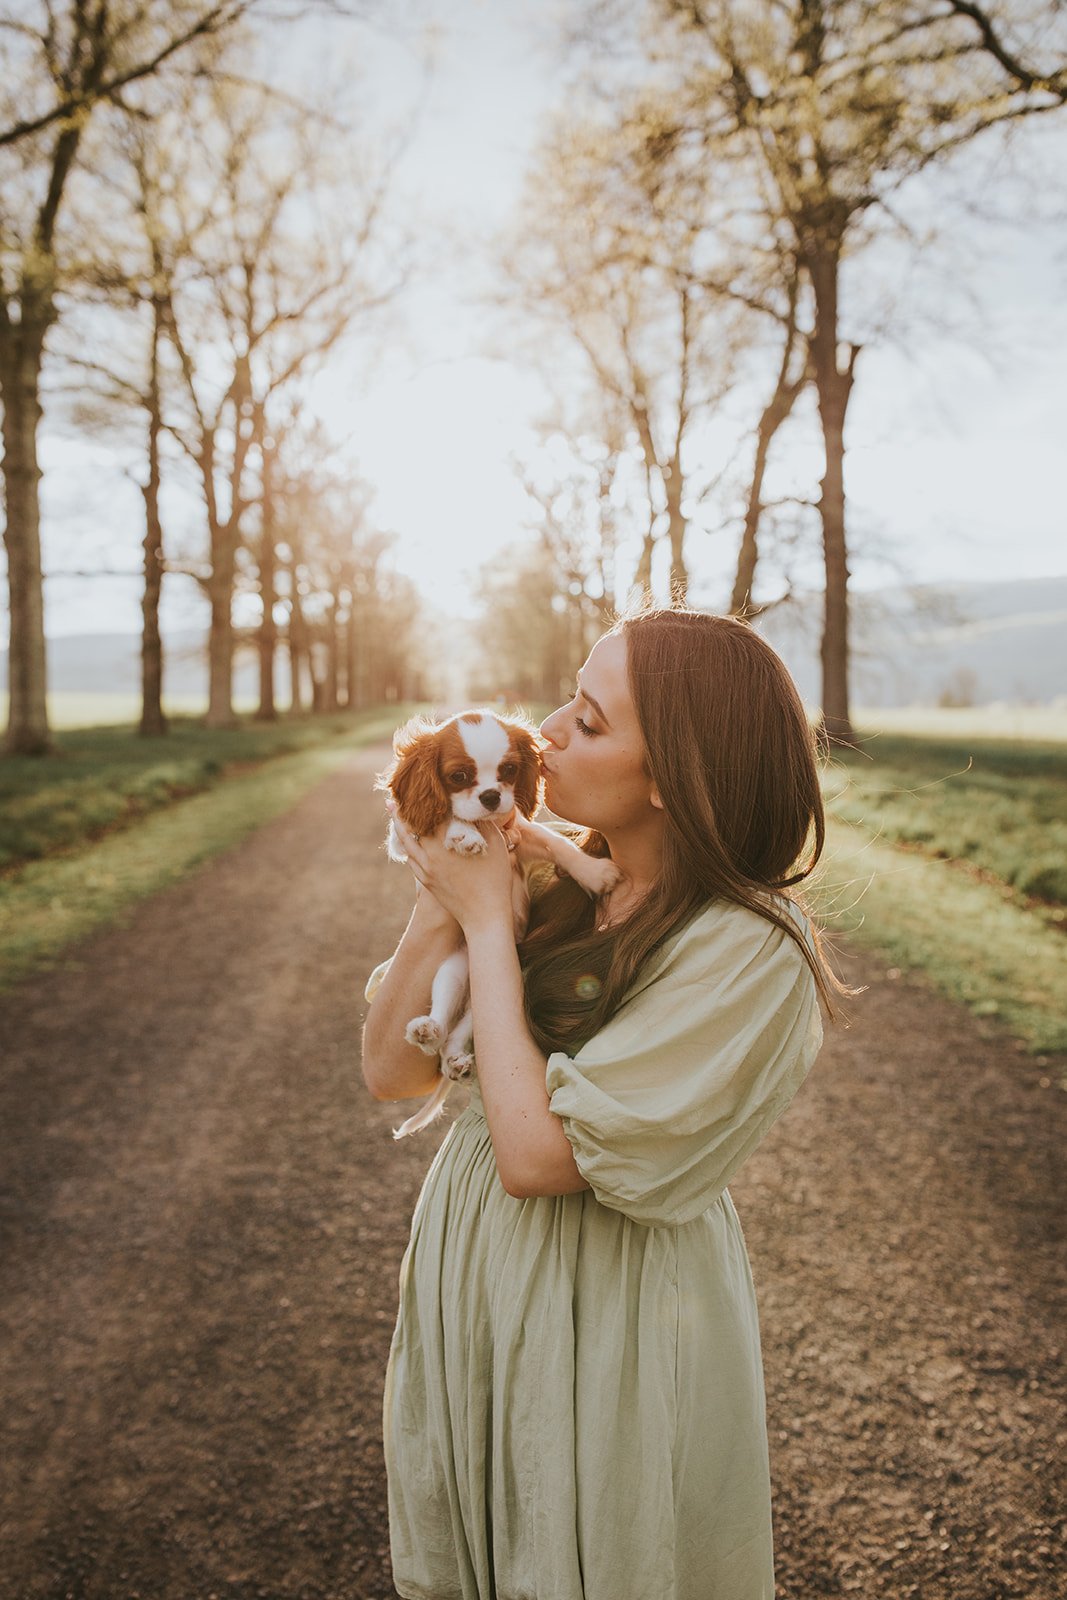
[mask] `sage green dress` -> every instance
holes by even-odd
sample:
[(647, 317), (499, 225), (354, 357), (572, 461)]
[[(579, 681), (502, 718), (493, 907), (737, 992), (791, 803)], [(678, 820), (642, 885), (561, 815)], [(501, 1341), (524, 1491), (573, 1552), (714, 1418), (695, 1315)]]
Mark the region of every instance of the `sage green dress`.
[[(546, 1086), (591, 1190), (557, 1197), (516, 1200), (502, 1189), (477, 1088), (446, 1137), (420, 1192), (400, 1279), (400, 1308), (387, 1371), (384, 1421), (394, 1582), (404, 1600), (774, 1600), (770, 1493), (757, 1308), (742, 1232), (725, 1184), (791, 1100), (819, 1050), (821, 1027), (812, 974), (795, 943), (774, 925), (743, 908), (713, 902), (655, 956), (612, 1020), (575, 1055), (551, 1055)], [(366, 996), (371, 999), (388, 963), (372, 974)]]

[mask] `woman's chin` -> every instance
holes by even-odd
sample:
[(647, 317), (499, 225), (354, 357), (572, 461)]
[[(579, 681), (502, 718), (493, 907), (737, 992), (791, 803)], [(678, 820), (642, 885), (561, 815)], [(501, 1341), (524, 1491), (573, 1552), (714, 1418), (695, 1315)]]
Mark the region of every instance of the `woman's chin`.
[(556, 793), (556, 786), (552, 775), (546, 773), (543, 804), (546, 809), (561, 820), (569, 822), (573, 822), (566, 809), (566, 802)]

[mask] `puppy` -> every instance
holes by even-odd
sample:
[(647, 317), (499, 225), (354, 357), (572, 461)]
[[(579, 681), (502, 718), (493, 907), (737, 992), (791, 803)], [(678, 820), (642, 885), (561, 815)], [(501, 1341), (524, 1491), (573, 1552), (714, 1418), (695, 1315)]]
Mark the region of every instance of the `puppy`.
[[(386, 844), (391, 860), (406, 861), (405, 839), (434, 833), (447, 822), (444, 846), (464, 856), (484, 853), (487, 844), (475, 823), (491, 821), (502, 829), (513, 859), (512, 907), (516, 942), (524, 935), (530, 910), (526, 866), (546, 859), (575, 879), (591, 896), (598, 897), (617, 885), (623, 875), (609, 860), (588, 856), (568, 839), (532, 821), (543, 796), (539, 736), (531, 724), (480, 710), (460, 712), (441, 724), (417, 716), (394, 734), (394, 759), (375, 784), (391, 794), (394, 809)], [(452, 1083), (469, 1077), (474, 1065), (472, 1017), (469, 1004), (469, 961), (463, 945), (438, 968), (432, 983), (430, 1014), (412, 1019), (404, 1032), (407, 1042), (440, 1059), (442, 1083), (422, 1108), (394, 1131), (399, 1139), (430, 1124), (441, 1110)]]

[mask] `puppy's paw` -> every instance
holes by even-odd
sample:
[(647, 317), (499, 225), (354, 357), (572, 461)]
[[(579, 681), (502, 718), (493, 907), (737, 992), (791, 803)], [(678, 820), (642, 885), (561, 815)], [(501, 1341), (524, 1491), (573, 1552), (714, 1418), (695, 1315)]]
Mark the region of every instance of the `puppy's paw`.
[(441, 1071), (444, 1076), (455, 1082), (460, 1082), (469, 1079), (474, 1068), (475, 1059), (472, 1053), (461, 1051), (443, 1056), (441, 1062)]
[(475, 828), (449, 829), (445, 837), (446, 848), (462, 856), (477, 856), (485, 853), (487, 849), (486, 839)]
[(568, 862), (568, 869), (584, 889), (596, 898), (612, 890), (623, 880), (624, 874), (615, 864), (606, 858), (584, 857), (580, 868), (576, 863), (573, 869)]
[(444, 1037), (444, 1029), (430, 1015), (411, 1020), (405, 1030), (405, 1039), (408, 1044), (415, 1046), (428, 1055), (435, 1056), (439, 1054)]

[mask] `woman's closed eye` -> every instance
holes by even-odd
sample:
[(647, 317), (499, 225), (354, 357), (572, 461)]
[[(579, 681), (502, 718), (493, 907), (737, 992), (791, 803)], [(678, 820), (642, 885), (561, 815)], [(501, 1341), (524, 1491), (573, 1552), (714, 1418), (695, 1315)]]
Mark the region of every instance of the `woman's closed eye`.
[(574, 720), (575, 725), (582, 735), (586, 737), (592, 737), (596, 736), (596, 731), (587, 724), (581, 716), (575, 716)]

